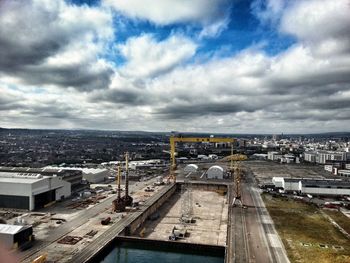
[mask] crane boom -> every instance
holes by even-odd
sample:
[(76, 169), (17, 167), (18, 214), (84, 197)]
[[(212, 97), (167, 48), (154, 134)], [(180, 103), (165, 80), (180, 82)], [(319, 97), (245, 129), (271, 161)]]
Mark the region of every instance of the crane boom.
[[(189, 142), (194, 143), (198, 142), (219, 143), (231, 143), (231, 155), (233, 155), (233, 144), (235, 140), (234, 138), (229, 138), (209, 137), (181, 137), (171, 136), (170, 139), (170, 155), (171, 159), (170, 178), (172, 178), (176, 183), (176, 178), (174, 172), (176, 165), (175, 150), (176, 152), (176, 143), (179, 142)], [(231, 170), (233, 166), (233, 160), (231, 160)]]

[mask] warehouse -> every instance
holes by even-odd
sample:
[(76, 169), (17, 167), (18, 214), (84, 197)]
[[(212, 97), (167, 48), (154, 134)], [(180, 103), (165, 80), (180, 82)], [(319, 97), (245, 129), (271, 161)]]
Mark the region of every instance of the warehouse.
[(350, 195), (350, 182), (339, 179), (322, 179), (300, 178), (293, 178), (273, 177), (272, 181), (276, 188), (281, 188), (288, 192), (298, 192), (303, 194), (322, 195)]
[(71, 186), (69, 182), (64, 181), (61, 177), (55, 176), (42, 176), (41, 174), (23, 173), (12, 173), (0, 172), (0, 207), (5, 208), (9, 208), (29, 210), (39, 209), (52, 202), (63, 199), (71, 195)]
[(102, 182), (107, 178), (109, 177), (109, 173), (107, 169), (91, 168), (82, 168), (83, 178), (90, 183), (98, 183)]
[(33, 231), (32, 226), (12, 225), (4, 224), (0, 224), (0, 241), (1, 245), (8, 249), (16, 248), (21, 246), (28, 242), (32, 241), (33, 237)]
[(289, 192), (300, 191), (301, 189), (301, 180), (297, 178), (284, 178), (284, 180), (283, 187), (285, 191)]
[(346, 177), (350, 177), (350, 170), (338, 170), (338, 175), (341, 176)]
[(300, 192), (302, 187), (301, 182), (303, 180), (309, 180), (306, 178), (293, 178), (277, 177), (273, 177), (272, 180), (273, 185), (278, 189), (282, 189), (287, 192), (299, 191)]
[(17, 173), (36, 174), (40, 174), (43, 176), (56, 176), (60, 177), (71, 184), (71, 192), (74, 192), (74, 189), (80, 189), (82, 185), (82, 181), (83, 177), (82, 175), (82, 171), (78, 169), (67, 169), (56, 167), (50, 167), (50, 166), (43, 168), (39, 168), (17, 167), (10, 167), (0, 166), (0, 172)]
[(281, 189), (282, 189), (287, 192), (290, 191), (290, 192), (297, 191), (301, 191), (301, 179), (299, 178), (291, 178), (277, 177), (273, 177), (272, 179), (272, 183), (274, 184), (276, 188)]
[(303, 181), (301, 182), (302, 186), (301, 192), (305, 194), (318, 195), (350, 195), (350, 182), (337, 180), (306, 180), (308, 181)]
[(63, 171), (67, 173), (70, 171), (78, 171), (82, 174), (82, 178), (86, 180), (89, 183), (98, 183), (102, 182), (107, 178), (110, 176), (109, 172), (107, 169), (101, 168), (91, 168), (71, 167), (66, 167), (58, 168), (50, 166), (46, 166), (45, 170), (58, 170)]
[(272, 180), (273, 185), (274, 183), (275, 188), (283, 188), (284, 190), (284, 178), (282, 177), (273, 177)]

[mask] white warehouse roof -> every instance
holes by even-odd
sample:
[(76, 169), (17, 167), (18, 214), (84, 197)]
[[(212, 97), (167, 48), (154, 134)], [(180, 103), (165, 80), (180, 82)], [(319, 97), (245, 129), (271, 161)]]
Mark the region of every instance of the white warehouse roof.
[(4, 172), (0, 172), (0, 183), (9, 183), (28, 184), (32, 184), (40, 181), (45, 179), (39, 174), (29, 174), (18, 173)]
[(0, 224), (0, 233), (3, 234), (9, 234), (13, 235), (19, 232), (24, 228), (28, 228), (27, 227), (20, 225), (14, 225), (4, 224)]

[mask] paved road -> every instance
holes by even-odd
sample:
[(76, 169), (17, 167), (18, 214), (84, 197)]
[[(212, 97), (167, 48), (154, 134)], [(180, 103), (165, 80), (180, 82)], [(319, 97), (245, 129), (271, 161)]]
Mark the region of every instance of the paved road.
[(239, 206), (236, 206), (232, 208), (232, 216), (231, 223), (233, 226), (231, 229), (231, 235), (233, 244), (232, 249), (233, 247), (233, 258), (234, 262), (249, 262), (249, 258), (250, 256), (249, 252), (249, 248), (247, 236), (245, 216), (245, 212), (243, 208)]
[[(35, 242), (33, 247), (18, 254), (19, 258), (23, 261), (27, 259), (51, 244), (71, 232), (78, 227), (88, 222), (92, 218), (111, 207), (111, 202), (116, 198), (116, 194), (112, 196), (105, 199), (100, 203), (89, 209), (85, 209), (81, 214), (72, 220), (68, 221), (56, 228), (51, 230), (49, 234), (46, 239), (42, 240), (38, 240)], [(130, 188), (130, 192), (136, 191), (144, 188), (146, 184), (154, 183), (155, 179), (153, 179), (148, 181), (131, 185)]]
[[(246, 208), (243, 208), (239, 206), (231, 207), (229, 209), (230, 216), (229, 225), (229, 239), (232, 240), (228, 244), (227, 258), (229, 262), (240, 263), (244, 263), (248, 262), (255, 263), (268, 263), (272, 262), (279, 263), (289, 263), (287, 256), (282, 243), (274, 227), (273, 222), (270, 217), (261, 198), (259, 190), (256, 186), (253, 175), (252, 173), (248, 173), (241, 184), (242, 198), (243, 203)], [(232, 197), (231, 200), (230, 204), (232, 204)]]
[(266, 263), (264, 262), (288, 263), (290, 262), (288, 258), (282, 242), (274, 226), (274, 224), (265, 206), (260, 194), (260, 189), (257, 188), (254, 182), (254, 178), (252, 173), (248, 172), (242, 185), (243, 202), (248, 207), (247, 209), (246, 218), (250, 256), (250, 262), (259, 262)]

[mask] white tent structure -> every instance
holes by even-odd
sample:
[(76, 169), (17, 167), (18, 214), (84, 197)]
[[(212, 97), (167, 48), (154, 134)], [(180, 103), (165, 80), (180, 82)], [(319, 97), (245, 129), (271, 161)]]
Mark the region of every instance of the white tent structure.
[(184, 168), (184, 172), (187, 173), (191, 172), (193, 173), (198, 171), (198, 166), (195, 164), (189, 164)]
[(207, 178), (210, 179), (223, 179), (224, 171), (224, 170), (221, 166), (215, 165), (213, 166), (212, 166), (208, 169), (207, 174)]

